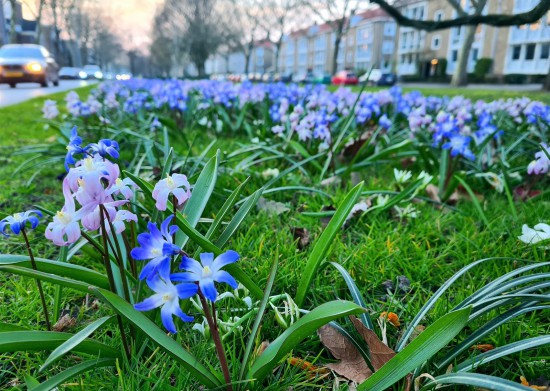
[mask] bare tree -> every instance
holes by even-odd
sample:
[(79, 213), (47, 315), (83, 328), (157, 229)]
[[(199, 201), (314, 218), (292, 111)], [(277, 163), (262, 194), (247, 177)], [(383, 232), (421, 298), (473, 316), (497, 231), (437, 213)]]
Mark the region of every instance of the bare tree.
[(343, 38), (346, 34), (350, 26), (350, 20), (357, 11), (357, 2), (350, 0), (311, 0), (306, 3), (312, 11), (320, 18), (331, 27), (334, 37), (332, 58), (331, 73), (335, 73), (337, 70), (338, 57), (341, 43)]
[(165, 16), (169, 19), (174, 34), (172, 38), (180, 44), (184, 48), (190, 59), (194, 63), (200, 77), (205, 76), (205, 64), (208, 58), (217, 51), (218, 47), (225, 41), (228, 34), (228, 28), (222, 2), (219, 0), (165, 0), (164, 7)]
[(279, 63), (280, 53), (285, 33), (288, 29), (288, 27), (297, 16), (297, 8), (299, 4), (299, 0), (269, 0), (264, 2), (266, 11), (267, 12), (266, 23), (267, 36), (275, 48), (275, 72), (278, 72), (279, 68)]
[(10, 21), (10, 29), (9, 42), (13, 44), (18, 42), (17, 41), (16, 21), (17, 17), (16, 13), (17, 5), (17, 1), (15, 0), (8, 0), (8, 1), (10, 5), (11, 12)]

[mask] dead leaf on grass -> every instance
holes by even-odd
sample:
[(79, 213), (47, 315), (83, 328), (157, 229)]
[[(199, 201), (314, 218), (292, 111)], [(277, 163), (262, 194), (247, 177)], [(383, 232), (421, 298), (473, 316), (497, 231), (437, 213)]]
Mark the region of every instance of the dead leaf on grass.
[(295, 242), (297, 239), (297, 244), (299, 249), (301, 250), (308, 246), (310, 242), (310, 234), (308, 230), (306, 228), (294, 227), (292, 229), (294, 240)]
[(286, 212), (291, 210), (286, 205), (280, 202), (268, 200), (262, 197), (258, 201), (257, 205), (259, 210), (264, 211), (270, 215), (279, 215)]
[(69, 314), (65, 314), (55, 323), (53, 327), (53, 331), (61, 332), (71, 328), (75, 326), (76, 324), (76, 318), (73, 317)]

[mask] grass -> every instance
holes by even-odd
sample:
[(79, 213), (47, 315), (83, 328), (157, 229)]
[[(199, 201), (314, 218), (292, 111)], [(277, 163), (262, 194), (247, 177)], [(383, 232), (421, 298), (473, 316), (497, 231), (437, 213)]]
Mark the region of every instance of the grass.
[[(438, 209), (424, 202), (415, 205), (420, 212), (418, 219), (402, 220), (389, 213), (369, 214), (355, 220), (338, 235), (328, 254), (328, 260), (340, 262), (351, 274), (369, 302), (370, 312), (394, 311), (403, 322), (410, 320), (437, 288), (460, 268), (478, 259), (495, 256), (537, 261), (548, 258), (548, 250), (518, 244), (522, 223), (531, 225), (550, 220), (550, 203), (543, 199), (516, 204), (518, 218), (514, 219), (504, 195), (489, 192), (481, 204), (491, 229), (484, 227), (474, 206), (465, 200), (458, 204), (460, 212)], [(265, 198), (285, 203), (291, 210), (276, 217), (259, 210), (248, 218), (230, 243), (230, 247), (243, 255), (241, 265), (263, 288), (277, 248), (280, 255), (280, 266), (273, 292), (294, 294), (312, 246), (300, 249), (293, 238), (292, 227), (306, 228), (310, 233), (312, 242), (322, 233), (323, 225), (319, 218), (303, 215), (303, 211), (320, 211), (323, 207), (339, 205), (352, 185), (345, 183), (341, 186), (324, 188), (332, 199), (313, 193), (274, 193)], [(0, 214), (27, 209), (36, 202), (56, 210), (61, 204), (61, 185), (57, 177), (63, 170), (62, 163), (46, 170), (28, 186), (29, 171), (11, 175), (24, 157), (10, 155), (25, 145), (53, 141), (54, 132), (44, 129), (42, 122), (37, 121), (44, 97), (0, 110), (0, 123), (9, 124), (0, 130), (4, 160), (0, 170)], [(164, 354), (156, 352), (146, 354), (135, 349), (132, 360), (116, 373), (110, 368), (79, 376), (62, 389), (127, 390), (147, 389), (168, 390), (192, 389), (197, 386)], [(43, 326), (39, 300), (32, 280), (0, 275), (0, 321), (37, 329)], [(519, 266), (521, 261), (491, 261), (472, 271), (430, 313), (423, 324), (428, 325), (485, 283)], [(483, 367), (480, 371), (499, 374), (518, 382), (520, 374), (531, 380), (549, 371), (550, 349), (540, 349), (500, 360)], [(37, 371), (47, 355), (31, 353), (0, 354), (0, 390), (21, 388), (26, 375), (42, 377)], [(536, 314), (515, 320), (485, 340), (478, 342), (501, 346), (512, 340), (550, 333), (548, 314)], [(349, 298), (344, 282), (335, 270), (327, 268), (318, 272), (305, 308), (336, 298)], [(331, 382), (316, 381), (294, 366), (282, 365), (277, 371), (269, 390), (331, 388)], [(74, 330), (109, 312), (105, 306), (89, 303), (84, 295), (64, 290), (63, 308), (76, 318)], [(180, 324), (179, 338), (207, 363), (217, 366), (212, 346), (187, 324)], [(366, 181), (365, 190), (391, 190), (391, 172), (382, 168), (370, 168), (359, 174)], [(223, 167), (228, 167), (229, 175), (221, 175), (212, 202), (220, 206), (225, 196), (223, 189), (236, 187), (247, 175), (229, 170), (235, 162), (228, 161)], [(311, 336), (292, 355), (314, 361), (320, 349), (317, 336)], [(273, 340), (281, 331), (270, 312), (262, 325), (261, 340)], [(383, 287), (386, 281), (396, 282), (399, 276), (405, 276), (412, 282), (410, 291), (391, 294)], [(266, 182), (260, 173), (271, 166), (266, 163), (254, 170), (246, 191), (250, 194)], [(41, 256), (55, 257), (57, 250), (39, 238), (41, 230), (32, 235)], [(14, 238), (0, 243), (1, 252), (23, 253), (23, 249)], [(197, 156), (209, 142), (211, 135), (199, 133), (191, 153)], [(112, 345), (119, 332), (113, 327), (93, 337)], [(51, 374), (78, 362), (76, 357), (70, 355), (45, 372)], [(223, 151), (232, 151), (237, 139), (219, 138), (215, 146)], [(283, 178), (283, 185), (307, 183), (308, 179), (299, 173)], [(101, 270), (101, 262), (86, 256), (80, 256), (73, 261)], [(54, 288), (45, 283), (48, 300), (53, 302)], [(398, 337), (399, 330), (393, 327), (389, 332), (390, 343)], [(236, 360), (237, 351), (229, 350), (230, 362)], [(244, 343), (235, 336), (233, 347)], [(474, 97), (478, 93), (467, 90), (465, 94)], [(323, 351), (323, 362), (330, 357)]]
[[(403, 91), (407, 92), (416, 91), (420, 91), (423, 95), (444, 96), (451, 97), (460, 95), (475, 101), (480, 99), (488, 101), (502, 99), (512, 99), (520, 97), (524, 97), (550, 104), (550, 94), (545, 91), (518, 91), (496, 90), (489, 90), (472, 87), (465, 88), (455, 87), (444, 87), (446, 88), (432, 87), (427, 86), (419, 88), (407, 87), (403, 87)], [(369, 86), (365, 87), (365, 91), (377, 91), (387, 89), (387, 87), (374, 87)], [(361, 90), (361, 86), (355, 86), (351, 89), (357, 92)], [(340, 87), (335, 86), (329, 86), (329, 90), (335, 90)]]

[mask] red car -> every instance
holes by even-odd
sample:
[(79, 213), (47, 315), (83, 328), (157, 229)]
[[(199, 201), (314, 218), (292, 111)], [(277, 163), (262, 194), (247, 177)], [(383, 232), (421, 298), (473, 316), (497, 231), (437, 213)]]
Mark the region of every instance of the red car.
[(353, 72), (349, 71), (341, 71), (337, 73), (332, 77), (332, 83), (336, 85), (357, 85), (359, 81), (357, 77)]

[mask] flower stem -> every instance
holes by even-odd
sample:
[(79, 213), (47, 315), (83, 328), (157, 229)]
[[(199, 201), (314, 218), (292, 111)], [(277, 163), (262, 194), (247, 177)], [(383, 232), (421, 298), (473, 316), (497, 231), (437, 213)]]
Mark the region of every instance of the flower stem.
[[(40, 280), (36, 279), (37, 286), (39, 293), (42, 305), (46, 323), (48, 331), (52, 330), (45, 299), (42, 287)], [(35, 271), (39, 271), (38, 270), (30, 244), (24, 228), (21, 229), (23, 238), (24, 238), (29, 255), (32, 267)]]
[(211, 331), (211, 333), (215, 346), (222, 370), (228, 391), (232, 391), (231, 378), (228, 365), (226, 356), (222, 342), (220, 336), (217, 323), (215, 320), (215, 307), (213, 302), (212, 307), (214, 312), (214, 316), (211, 312), (205, 297), (199, 287), (198, 293), (204, 313)]
[[(100, 215), (101, 233), (103, 241), (103, 255), (105, 266), (107, 272), (110, 288), (113, 293), (117, 293), (111, 265), (109, 256), (108, 247), (108, 241), (107, 234), (105, 226), (105, 221), (106, 215), (104, 214), (104, 210), (100, 204)], [(120, 315), (117, 315), (117, 320), (125, 353), (127, 358), (131, 358), (131, 355), (124, 328), (124, 324)], [(121, 274), (123, 272), (121, 269)]]

